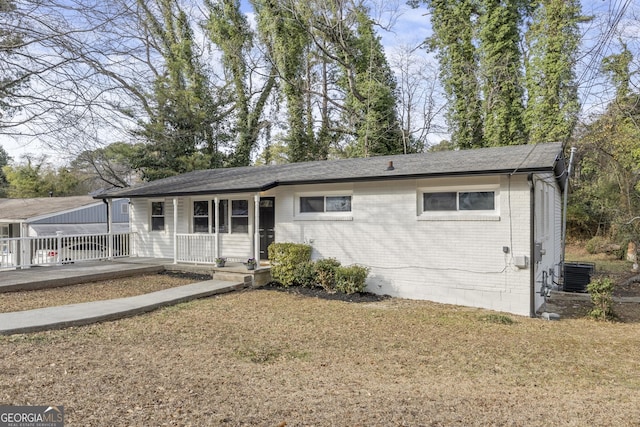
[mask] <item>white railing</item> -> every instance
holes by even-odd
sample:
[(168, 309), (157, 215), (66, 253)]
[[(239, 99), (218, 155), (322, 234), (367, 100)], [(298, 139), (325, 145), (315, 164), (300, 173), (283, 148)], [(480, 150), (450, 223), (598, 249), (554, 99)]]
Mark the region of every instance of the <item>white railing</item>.
[(0, 239), (0, 268), (4, 269), (38, 265), (51, 265), (125, 257), (132, 255), (132, 245), (131, 233), (118, 233), (112, 234), (105, 233), (101, 234), (81, 235), (65, 235), (59, 234), (55, 236), (37, 237), (11, 238)]
[(177, 252), (176, 250), (177, 257), (176, 262), (210, 264), (214, 264), (217, 256), (216, 251), (216, 240), (217, 236), (214, 234), (177, 234), (176, 237)]

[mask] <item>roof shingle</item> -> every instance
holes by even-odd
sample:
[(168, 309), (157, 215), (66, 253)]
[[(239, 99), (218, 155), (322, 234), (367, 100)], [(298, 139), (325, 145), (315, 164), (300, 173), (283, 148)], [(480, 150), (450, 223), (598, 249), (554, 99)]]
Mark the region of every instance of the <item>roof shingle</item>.
[[(403, 179), (425, 177), (488, 174), (520, 173), (554, 171), (558, 162), (563, 162), (562, 147), (561, 143), (544, 143), (546, 144), (524, 145), (456, 151), (448, 151), (335, 160), (317, 161), (265, 166), (253, 166), (195, 171), (138, 185), (134, 187), (110, 190), (97, 195), (96, 198), (137, 197), (158, 197), (222, 193), (263, 191), (276, 186), (301, 184)], [(393, 162), (394, 169), (388, 170), (389, 162)]]

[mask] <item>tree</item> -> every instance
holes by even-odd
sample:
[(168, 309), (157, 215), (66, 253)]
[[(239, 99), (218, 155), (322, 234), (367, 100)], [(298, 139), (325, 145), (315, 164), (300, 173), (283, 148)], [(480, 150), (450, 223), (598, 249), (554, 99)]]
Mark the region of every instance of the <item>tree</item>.
[(578, 97), (578, 87), (575, 74), (580, 38), (578, 24), (587, 20), (581, 16), (581, 8), (579, 0), (542, 0), (537, 3), (525, 38), (527, 47), (526, 76), (526, 85), (528, 99), (525, 117), (531, 143), (556, 141), (566, 142), (574, 130), (580, 107)]
[(481, 13), (478, 21), (480, 49), (480, 73), (483, 93), (482, 112), (484, 118), (483, 135), (484, 146), (520, 145), (528, 142), (524, 123), (523, 86), (522, 87), (520, 40), (519, 27), (522, 21), (521, 8), (521, 0), (481, 0)]
[[(21, 32), (12, 30), (4, 25), (0, 25), (0, 120), (4, 121), (6, 115), (9, 118), (15, 109), (12, 104), (12, 99), (27, 79), (25, 71), (22, 71), (17, 68), (8, 66), (18, 53), (22, 44), (22, 39)], [(14, 0), (0, 0), (0, 22), (13, 19), (16, 8)]]
[(402, 139), (405, 152), (423, 152), (428, 145), (427, 136), (437, 130), (442, 130), (436, 123), (437, 118), (446, 107), (438, 85), (437, 70), (433, 64), (419, 57), (416, 53), (419, 48), (407, 46), (400, 46), (391, 57), (391, 66), (395, 69), (398, 80), (398, 96), (397, 113), (402, 135)]
[(139, 148), (139, 155), (135, 160), (134, 167), (141, 170), (145, 179), (151, 180), (186, 172), (195, 169), (207, 168), (222, 165), (213, 139), (212, 124), (216, 117), (216, 107), (203, 66), (198, 59), (198, 54), (188, 16), (175, 0), (158, 0), (155, 5), (157, 10), (150, 9), (150, 2), (139, 0), (138, 4), (144, 12), (143, 25), (164, 59), (165, 70), (156, 78), (149, 119), (141, 124), (141, 130), (136, 133), (148, 142)]
[(0, 198), (5, 197), (6, 195), (6, 188), (8, 185), (7, 179), (3, 170), (5, 166), (7, 166), (11, 160), (11, 158), (1, 145), (0, 148)]
[(220, 50), (227, 79), (232, 89), (233, 97), (233, 122), (231, 126), (231, 132), (237, 135), (235, 151), (230, 159), (230, 165), (235, 166), (249, 165), (251, 160), (251, 152), (256, 148), (260, 132), (268, 125), (263, 119), (265, 107), (275, 83), (275, 73), (268, 67), (262, 79), (256, 77), (251, 58), (251, 53), (254, 42), (254, 35), (244, 14), (240, 10), (240, 3), (236, 0), (206, 0), (208, 12), (208, 17), (205, 28), (210, 39)]
[(581, 129), (577, 142), (579, 146), (580, 160), (577, 164), (571, 208), (568, 212), (568, 224), (588, 237), (598, 234), (618, 240), (632, 239), (637, 240), (640, 229), (636, 223), (630, 223), (640, 209), (640, 125), (640, 94), (630, 90), (629, 83), (632, 72), (630, 68), (632, 57), (624, 44), (622, 52), (608, 56), (603, 61), (603, 69), (609, 76), (615, 88), (616, 97), (594, 121)]
[(85, 194), (77, 177), (64, 167), (58, 169), (57, 171), (48, 164), (46, 156), (42, 156), (34, 158), (28, 155), (22, 158), (24, 160), (22, 164), (4, 166), (3, 170), (8, 180), (7, 196), (11, 198), (47, 197), (51, 195), (60, 196), (67, 196)]
[(254, 0), (253, 4), (257, 13), (258, 29), (264, 41), (274, 65), (287, 106), (288, 130), (287, 142), (290, 160), (294, 162), (309, 160), (315, 160), (317, 156), (314, 143), (313, 124), (306, 121), (310, 119), (310, 107), (305, 101), (308, 94), (307, 74), (310, 44), (308, 29), (304, 27), (302, 22), (296, 19), (295, 5), (284, 2), (274, 2), (267, 0)]
[[(348, 89), (345, 105), (347, 111), (354, 123), (357, 136), (357, 143), (348, 149), (349, 157), (368, 157), (374, 155), (398, 154), (405, 152), (396, 114), (396, 84), (395, 77), (385, 57), (379, 37), (375, 33), (372, 20), (368, 16), (366, 9), (361, 6), (354, 11), (357, 26), (349, 44), (338, 45), (342, 56), (346, 59), (349, 69), (343, 69), (344, 77), (341, 81), (344, 89)], [(349, 73), (355, 70), (355, 87), (351, 86)]]
[(88, 183), (89, 191), (94, 191), (105, 187), (110, 188), (114, 187), (119, 188), (128, 187), (137, 181), (138, 177), (134, 170), (135, 159), (142, 147), (121, 142), (111, 144), (103, 148), (99, 148), (94, 150), (87, 150), (79, 154), (70, 164), (70, 169), (77, 175), (83, 177), (83, 182)]
[(427, 0), (427, 4), (431, 13), (431, 19), (434, 35), (426, 41), (430, 50), (437, 52), (437, 57), (440, 63), (440, 74), (443, 86), (449, 102), (447, 118), (451, 135), (451, 142), (461, 148), (483, 147), (482, 102), (480, 84), (478, 76), (479, 68), (479, 55), (475, 42), (475, 22), (478, 12), (476, 0), (462, 0), (453, 2), (446, 0)]

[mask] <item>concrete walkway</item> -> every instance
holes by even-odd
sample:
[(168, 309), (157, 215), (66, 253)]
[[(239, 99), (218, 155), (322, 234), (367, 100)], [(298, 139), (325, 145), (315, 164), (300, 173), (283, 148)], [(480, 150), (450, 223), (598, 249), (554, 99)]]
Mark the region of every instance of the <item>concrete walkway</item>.
[[(158, 308), (243, 288), (248, 286), (244, 283), (237, 283), (218, 280), (210, 280), (132, 297), (59, 306), (16, 312), (0, 313), (0, 335), (5, 335), (25, 333), (84, 325), (97, 322), (117, 319), (150, 311)], [(47, 269), (53, 273), (53, 269)]]

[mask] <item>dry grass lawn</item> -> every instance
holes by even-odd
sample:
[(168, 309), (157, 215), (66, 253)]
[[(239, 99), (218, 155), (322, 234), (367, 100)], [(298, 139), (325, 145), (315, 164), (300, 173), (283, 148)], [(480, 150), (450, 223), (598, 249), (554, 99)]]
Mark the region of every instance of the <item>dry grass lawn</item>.
[(583, 319), (566, 319), (556, 322), (502, 315), (483, 310), (396, 299), (364, 304), (330, 301), (275, 291), (247, 290), (175, 306), (132, 318), (66, 330), (0, 337), (0, 403), (14, 405), (64, 405), (67, 426), (281, 426), (528, 426), (640, 425), (640, 323), (600, 323)]

